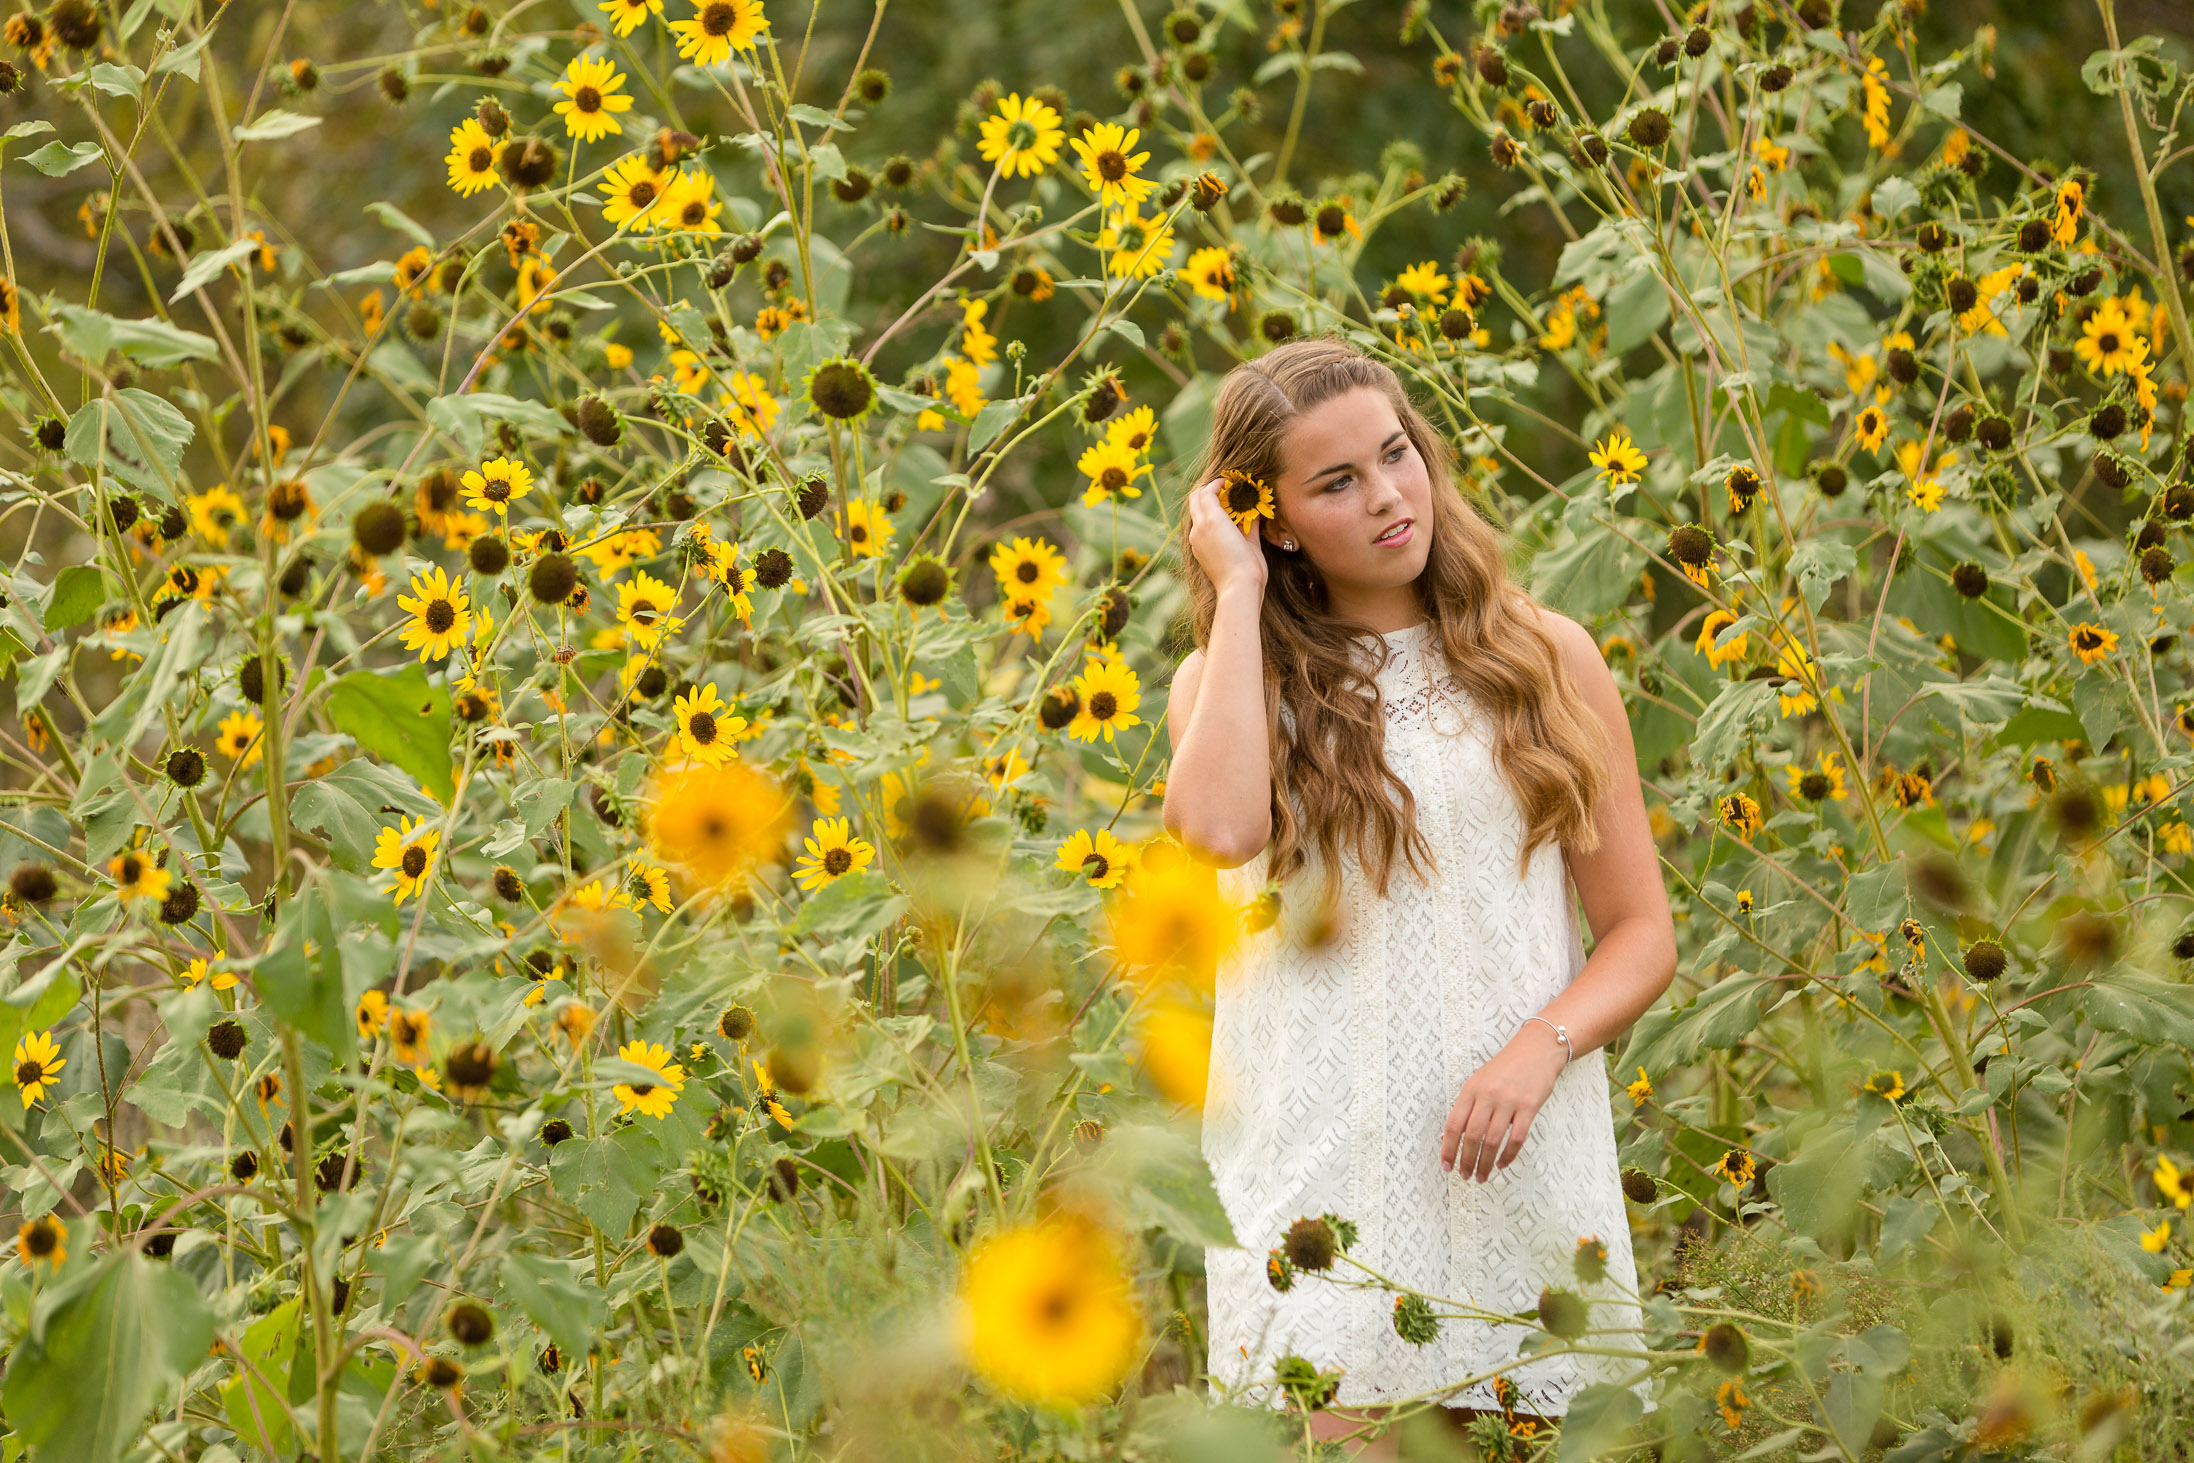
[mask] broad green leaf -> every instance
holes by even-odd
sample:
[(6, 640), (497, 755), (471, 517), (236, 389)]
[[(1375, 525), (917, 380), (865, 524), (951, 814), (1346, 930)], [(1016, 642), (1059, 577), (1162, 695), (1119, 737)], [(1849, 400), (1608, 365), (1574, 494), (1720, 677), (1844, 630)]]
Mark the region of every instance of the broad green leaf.
[(1634, 275), (1618, 287), (1610, 297), (1605, 313), (1608, 324), (1607, 348), (1611, 355), (1620, 355), (1650, 339), (1669, 319), (1668, 289), (1656, 273), (1646, 270)]
[(59, 322), (51, 328), (70, 352), (94, 364), (103, 360), (109, 350), (118, 350), (127, 358), (160, 370), (190, 359), (212, 359), (219, 353), (217, 343), (209, 337), (182, 329), (156, 319), (125, 320), (74, 304), (61, 304), (55, 312)]
[(278, 140), (320, 125), (322, 118), (293, 113), (283, 109), (273, 109), (234, 130), (233, 136), (239, 141)]
[(230, 1425), (242, 1438), (267, 1453), (280, 1454), (290, 1447), (295, 1431), (284, 1394), (288, 1371), (288, 1364), (297, 1347), (301, 1316), (301, 1298), (293, 1297), (251, 1324), (238, 1342), (238, 1349), (250, 1367), (240, 1366), (221, 1388), (223, 1406)]
[(1774, 722), (1777, 705), (1776, 687), (1764, 680), (1728, 681), (1700, 716), (1692, 751), (1696, 764), (1710, 772), (1717, 773), (1754, 744), (1754, 739)]
[(429, 684), (423, 665), (415, 663), (393, 674), (359, 670), (339, 678), (329, 695), (326, 708), (332, 724), (355, 739), (361, 748), (406, 771), (446, 806), (455, 793), (449, 738), (452, 703), (447, 686)]
[(1791, 555), (1788, 566), (1798, 581), (1801, 594), (1811, 609), (1818, 612), (1834, 584), (1852, 572), (1856, 564), (1856, 555), (1853, 546), (1834, 539), (1815, 538), (1806, 540)]
[(886, 927), (907, 908), (907, 896), (893, 893), (887, 876), (872, 867), (836, 878), (808, 898), (786, 932), (792, 937), (815, 936), (828, 941), (864, 937)]
[(449, 434), (475, 455), (482, 455), (495, 428), (506, 422), (524, 434), (539, 437), (555, 437), (571, 430), (558, 412), (536, 401), (525, 401), (490, 391), (438, 396), (426, 405), (428, 423)]
[(1633, 1388), (1599, 1382), (1582, 1389), (1571, 1401), (1562, 1422), (1557, 1457), (1558, 1463), (1581, 1463), (1613, 1453), (1627, 1454), (1633, 1450), (1620, 1446), (1629, 1430), (1643, 1414), (1643, 1400)]
[(1814, 1130), (1796, 1155), (1767, 1171), (1769, 1193), (1782, 1206), (1784, 1218), (1794, 1231), (1825, 1243), (1848, 1228), (1853, 1222), (1865, 1177), (1864, 1152), (1846, 1125), (1830, 1123)]
[(47, 176), (64, 176), (89, 164), (102, 155), (99, 143), (89, 141), (70, 144), (53, 141), (44, 144), (27, 155), (25, 160)]
[(40, 1300), (28, 1334), (12, 1354), (0, 1395), (9, 1423), (35, 1449), (37, 1458), (83, 1463), (109, 1463), (132, 1445), (153, 1406), (189, 1371), (205, 1359), (216, 1323), (189, 1276), (172, 1265), (142, 1257), (134, 1247), (123, 1247)]
[(1109, 1131), (1098, 1159), (1112, 1192), (1124, 1195), (1130, 1223), (1138, 1227), (1158, 1226), (1186, 1243), (1207, 1247), (1232, 1247), (1240, 1243), (1217, 1196), (1207, 1165), (1193, 1134), (1169, 1127), (1143, 1124), (1122, 1124)]
[(98, 567), (90, 565), (71, 565), (61, 570), (51, 587), (42, 621), (43, 627), (50, 632), (57, 633), (88, 620), (105, 600), (107, 587), (104, 574)]
[(595, 1335), (606, 1325), (607, 1311), (603, 1295), (584, 1279), (575, 1263), (514, 1251), (505, 1257), (501, 1270), (502, 1288), (533, 1322), (545, 1332), (572, 1365), (589, 1353)]
[(256, 240), (247, 238), (232, 243), (217, 250), (202, 251), (192, 257), (169, 301), (172, 304), (201, 289), (228, 268), (250, 258), (262, 245)]
[(356, 1044), (356, 1019), (346, 999), (336, 933), (331, 927), (311, 931), (316, 948), (309, 957), (304, 949), (307, 919), (297, 913), (301, 904), (325, 917), (324, 898), (309, 893), (292, 902), (276, 947), (252, 964), (252, 981), (270, 1013), (327, 1049), (338, 1062), (350, 1059)]
[(438, 247), (433, 234), (392, 204), (385, 201), (378, 200), (366, 205), (365, 211), (372, 215), (386, 226), (405, 234), (415, 242), (431, 250)]
[(106, 397), (88, 402), (71, 417), (64, 439), (64, 455), (86, 468), (103, 469), (130, 486), (165, 503), (180, 506), (174, 484), (178, 483), (183, 453), (195, 434), (191, 423), (169, 401), (133, 386)]

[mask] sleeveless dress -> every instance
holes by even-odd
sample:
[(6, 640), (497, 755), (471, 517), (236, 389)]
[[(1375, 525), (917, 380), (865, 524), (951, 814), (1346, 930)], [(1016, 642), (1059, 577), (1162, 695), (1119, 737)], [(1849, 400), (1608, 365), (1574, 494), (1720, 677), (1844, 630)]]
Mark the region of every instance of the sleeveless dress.
[[(1577, 975), (1586, 957), (1561, 851), (1543, 845), (1519, 878), (1524, 819), (1492, 756), (1489, 724), (1441, 659), (1428, 621), (1381, 637), (1358, 636), (1371, 667), (1384, 640), (1388, 662), (1378, 670), (1388, 766), (1410, 785), (1437, 868), (1427, 883), (1398, 852), (1383, 902), (1351, 850), (1344, 848), (1334, 934), (1312, 950), (1297, 937), (1321, 884), (1318, 859), (1284, 887), (1281, 919), (1240, 943), (1218, 972), (1203, 1149), (1241, 1248), (1208, 1251), (1209, 1371), (1215, 1390), (1241, 1402), (1278, 1405), (1274, 1361), (1291, 1353), (1343, 1373), (1334, 1404), (1367, 1407), (1418, 1397), (1512, 1361), (1536, 1327), (1443, 1316), (1439, 1337), (1420, 1348), (1396, 1334), (1393, 1293), (1300, 1273), (1286, 1294), (1268, 1284), (1265, 1257), (1295, 1218), (1331, 1213), (1359, 1227), (1351, 1258), (1430, 1297), (1506, 1314), (1535, 1312), (1542, 1287), (1576, 1290), (1590, 1302), (1587, 1344), (1639, 1348), (1636, 1268), (1618, 1165), (1605, 1051), (1579, 1052), (1559, 1077), (1515, 1161), (1482, 1183), (1439, 1167), (1442, 1128), (1464, 1081)], [(1533, 1359), (1508, 1371), (1519, 1410), (1559, 1416), (1584, 1385), (1629, 1382), (1646, 1398), (1637, 1364), (1620, 1357), (1569, 1355)], [(1218, 875), (1223, 893), (1242, 903), (1267, 880), (1268, 852)], [(1573, 1269), (1578, 1240), (1591, 1235), (1606, 1244), (1607, 1279), (1582, 1286)], [(1441, 1396), (1448, 1406), (1498, 1408), (1490, 1381)], [(1363, 1278), (1343, 1260), (1329, 1274)]]

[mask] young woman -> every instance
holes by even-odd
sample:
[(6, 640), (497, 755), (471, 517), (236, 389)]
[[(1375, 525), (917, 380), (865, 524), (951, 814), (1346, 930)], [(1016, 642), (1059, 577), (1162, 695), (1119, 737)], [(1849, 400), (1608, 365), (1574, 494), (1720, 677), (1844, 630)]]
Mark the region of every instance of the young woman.
[[(1388, 368), (1329, 338), (1288, 344), (1232, 371), (1218, 393), (1209, 445), (1179, 523), (1196, 643), (1171, 685), (1165, 827), (1218, 866), (1221, 891), (1242, 902), (1278, 878), (1282, 915), (1243, 944), (1219, 973), (1204, 1148), (1242, 1248), (1207, 1255), (1212, 1380), (1270, 1398), (1275, 1359), (1293, 1353), (1344, 1375), (1320, 1436), (1359, 1431), (1377, 1408), (1513, 1364), (1530, 1326), (1451, 1318), (1421, 1347), (1396, 1334), (1393, 1294), (1331, 1283), (1361, 1274), (1345, 1263), (1275, 1291), (1265, 1257), (1295, 1219), (1332, 1213), (1357, 1226), (1351, 1258), (1429, 1297), (1511, 1315), (1535, 1310), (1544, 1287), (1580, 1290), (1590, 1304), (1588, 1345), (1637, 1345), (1636, 1275), (1618, 1167), (1604, 1051), (1669, 985), (1674, 937), (1619, 693), (1589, 633), (1507, 580), (1502, 537), (1452, 485), (1450, 452)], [(1557, 1416), (1582, 1386), (1638, 1374), (1621, 1358), (1566, 1353), (1513, 1366), (1506, 1398), (1488, 1381), (1443, 1394), (1448, 1407)], [(1244, 473), (1273, 490), (1271, 514), (1238, 523), (1226, 496)], [(1607, 1280), (1581, 1286), (1574, 1266), (1580, 1241), (1605, 1245)], [(1571, 887), (1595, 937), (1585, 957)]]

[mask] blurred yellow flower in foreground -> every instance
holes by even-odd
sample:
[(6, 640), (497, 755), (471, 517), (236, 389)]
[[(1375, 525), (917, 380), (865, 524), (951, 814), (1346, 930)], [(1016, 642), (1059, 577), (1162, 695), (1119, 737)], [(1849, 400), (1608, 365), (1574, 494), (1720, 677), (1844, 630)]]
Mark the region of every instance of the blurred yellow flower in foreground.
[(1106, 907), (1114, 953), (1121, 964), (1138, 971), (1147, 983), (1176, 977), (1203, 991), (1212, 988), (1218, 966), (1233, 947), (1240, 931), (1240, 910), (1219, 895), (1213, 869), (1187, 859), (1166, 859), (1154, 863), (1146, 857), (1130, 874), (1119, 897)]
[(1171, 1102), (1201, 1110), (1205, 1107), (1210, 1070), (1212, 1022), (1203, 1012), (1180, 1002), (1166, 1001), (1156, 1006), (1141, 1023), (1141, 1062), (1153, 1085)]
[(1061, 1214), (996, 1235), (980, 1246), (968, 1260), (961, 1283), (962, 1324), (967, 1354), (974, 1367), (999, 1391), (1038, 1405), (1071, 1407), (1090, 1402), (1112, 1391), (1133, 1364), (1142, 1336), (1142, 1324), (1116, 1244), (1085, 1217)]
[(661, 776), (650, 798), (649, 839), (659, 860), (682, 869), (696, 883), (716, 889), (743, 883), (754, 866), (777, 856), (790, 825), (792, 799), (771, 777), (740, 760), (717, 766), (690, 764)]

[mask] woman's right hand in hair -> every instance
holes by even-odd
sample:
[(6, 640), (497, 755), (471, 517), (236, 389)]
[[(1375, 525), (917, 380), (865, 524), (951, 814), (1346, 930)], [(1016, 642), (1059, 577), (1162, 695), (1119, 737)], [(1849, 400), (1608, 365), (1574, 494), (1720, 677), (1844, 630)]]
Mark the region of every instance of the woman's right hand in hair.
[(1188, 497), (1190, 520), (1188, 543), (1198, 562), (1219, 593), (1238, 587), (1261, 594), (1267, 579), (1267, 564), (1258, 533), (1245, 534), (1225, 510), (1220, 495), (1224, 479), (1215, 477), (1199, 485)]

